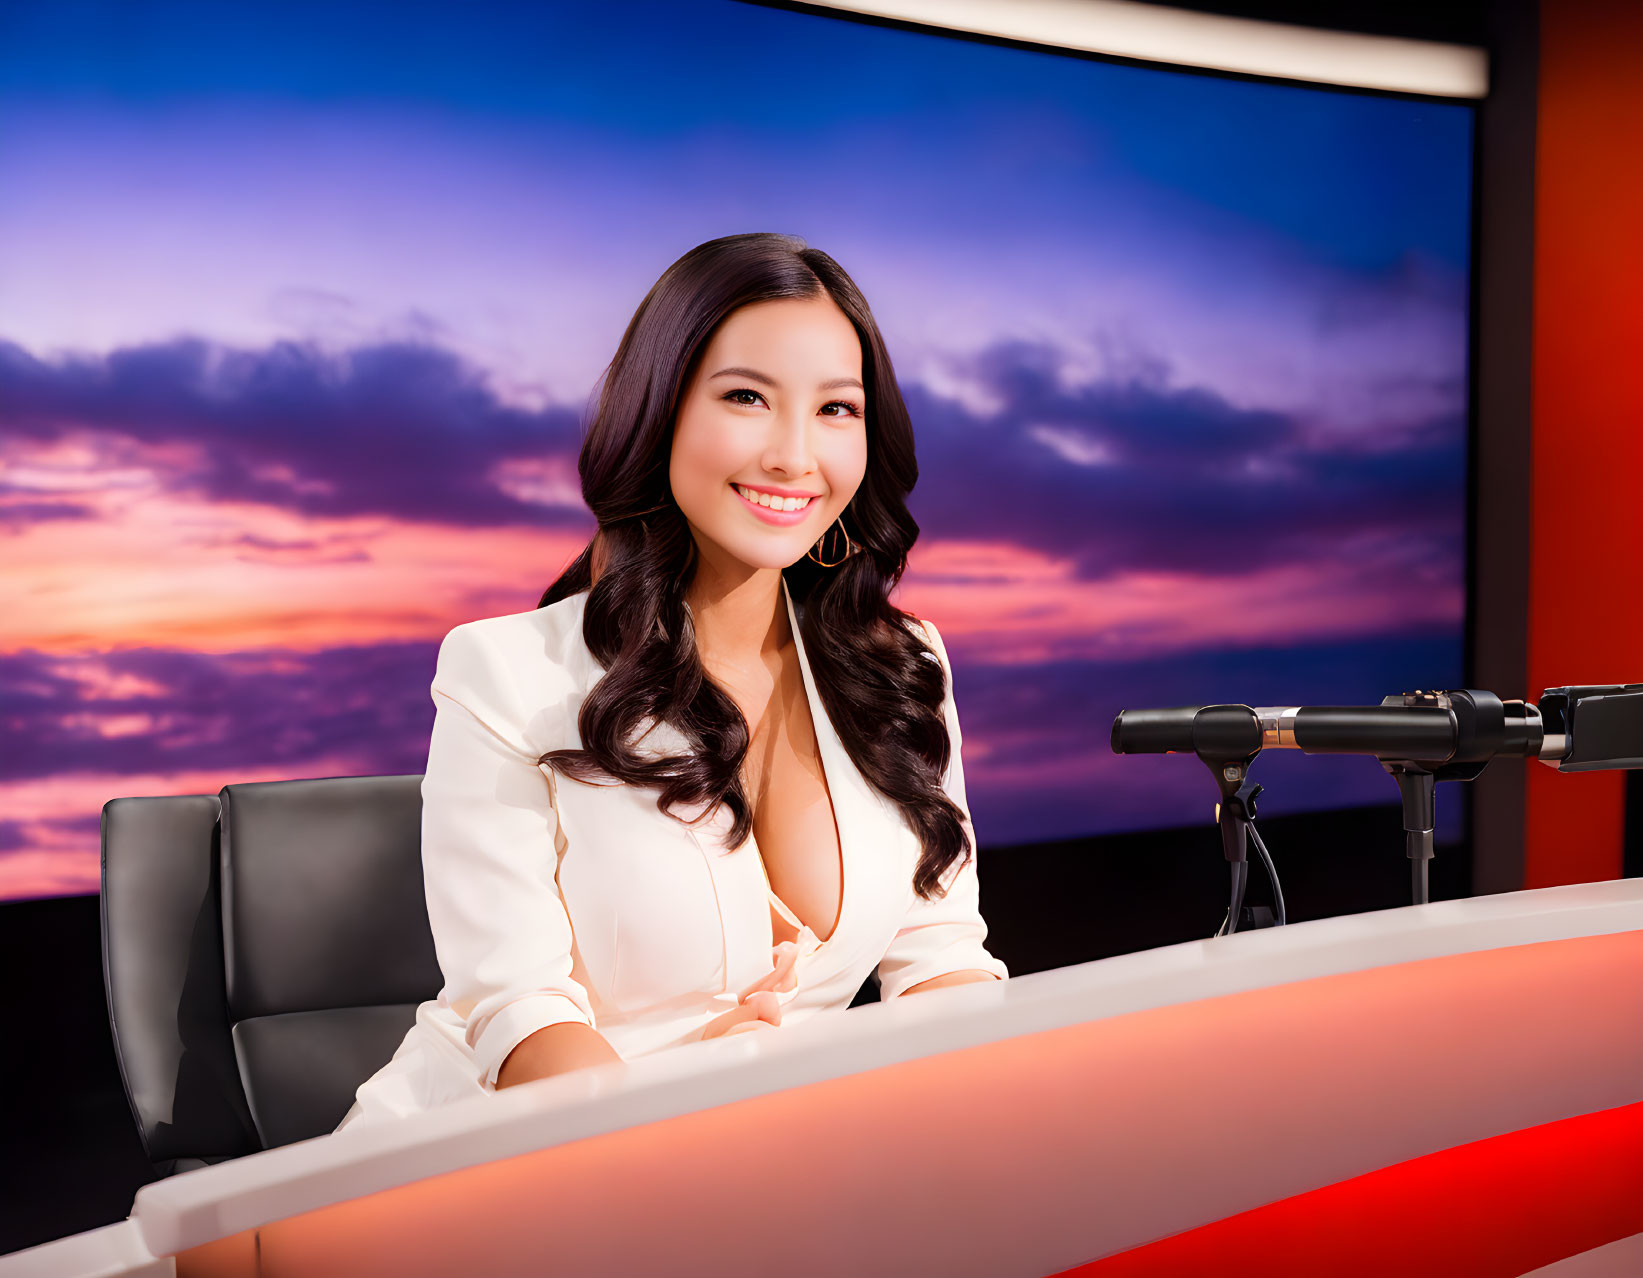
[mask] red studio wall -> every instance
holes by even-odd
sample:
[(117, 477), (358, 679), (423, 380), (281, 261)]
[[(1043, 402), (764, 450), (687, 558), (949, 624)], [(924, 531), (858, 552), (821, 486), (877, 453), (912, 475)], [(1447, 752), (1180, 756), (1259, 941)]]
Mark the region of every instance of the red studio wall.
[[(1542, 0), (1536, 172), (1528, 676), (1529, 696), (1558, 684), (1643, 681), (1643, 4), (1635, 0)], [(1531, 765), (1525, 797), (1525, 888), (1620, 877), (1624, 822), (1624, 772), (1565, 775)]]

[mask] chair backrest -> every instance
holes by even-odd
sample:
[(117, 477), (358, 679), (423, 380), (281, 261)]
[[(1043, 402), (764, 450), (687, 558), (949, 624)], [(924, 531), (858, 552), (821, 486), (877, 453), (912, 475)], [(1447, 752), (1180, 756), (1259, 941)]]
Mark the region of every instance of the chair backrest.
[(217, 845), (219, 802), (217, 795), (116, 798), (103, 806), (100, 911), (105, 987), (115, 1050), (124, 1086), (146, 1153), (162, 1175), (257, 1151), (261, 1146), (239, 1078), (228, 1018), (224, 979)]
[(236, 1052), (250, 1109), (265, 1146), (272, 1147), (332, 1131), (348, 1111), (358, 1086), (391, 1057), (413, 1022), (418, 1003), (438, 995), (442, 982), (426, 908), (420, 849), (420, 775), (233, 784), (222, 789), (222, 899), (227, 1002)]
[(111, 1020), (124, 1083), (149, 1156), (163, 1173), (328, 1133), (342, 1120), (359, 1085), (392, 1056), (423, 1000), (436, 996), (442, 983), (426, 911), (420, 852), (420, 774), (235, 784), (213, 796), (116, 799), (104, 807), (103, 937)]

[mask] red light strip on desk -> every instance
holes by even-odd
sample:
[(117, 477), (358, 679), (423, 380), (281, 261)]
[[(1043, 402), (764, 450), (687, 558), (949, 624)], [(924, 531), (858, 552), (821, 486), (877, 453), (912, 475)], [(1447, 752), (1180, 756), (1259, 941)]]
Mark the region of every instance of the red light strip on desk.
[(1214, 1274), (1219, 1278), (1311, 1278), (1326, 1273), (1335, 1278), (1511, 1278), (1643, 1231), (1643, 1107), (1641, 1103), (1551, 1123), (1444, 1150), (1270, 1204), (1064, 1272), (1056, 1278), (1136, 1278)]

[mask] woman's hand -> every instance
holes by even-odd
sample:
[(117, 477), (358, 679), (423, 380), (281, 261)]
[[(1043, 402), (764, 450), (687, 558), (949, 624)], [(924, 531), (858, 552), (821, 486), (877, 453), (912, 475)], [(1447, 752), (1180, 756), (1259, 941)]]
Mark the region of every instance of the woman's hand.
[(772, 970), (739, 992), (739, 1006), (709, 1022), (700, 1035), (703, 1040), (780, 1025), (782, 1009), (777, 992), (790, 992), (797, 987), (796, 965), (799, 947), (792, 941), (785, 941), (774, 947)]
[(703, 1040), (778, 1026), (781, 1021), (781, 1005), (774, 992), (767, 990), (757, 990), (745, 996), (737, 1007), (709, 1022), (700, 1034)]

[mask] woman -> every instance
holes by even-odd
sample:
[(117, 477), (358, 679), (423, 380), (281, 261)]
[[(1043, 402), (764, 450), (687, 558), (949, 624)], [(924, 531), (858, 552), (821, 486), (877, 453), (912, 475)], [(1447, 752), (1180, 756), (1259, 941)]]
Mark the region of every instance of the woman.
[(948, 660), (938, 632), (887, 602), (918, 532), (904, 502), (917, 477), (911, 428), (880, 333), (858, 288), (830, 257), (791, 236), (751, 233), (703, 243), (668, 269), (640, 305), (614, 357), (578, 461), (584, 495), (600, 526), (589, 546), (544, 594), (538, 610), (459, 625), (442, 642), (432, 692), (437, 710), (423, 790), (423, 857), (430, 922), (446, 986), (423, 1006), (395, 1057), (361, 1087), (343, 1126), (727, 1034), (765, 1031), (847, 1005), (875, 968), (883, 997), (1009, 974), (985, 946)]

